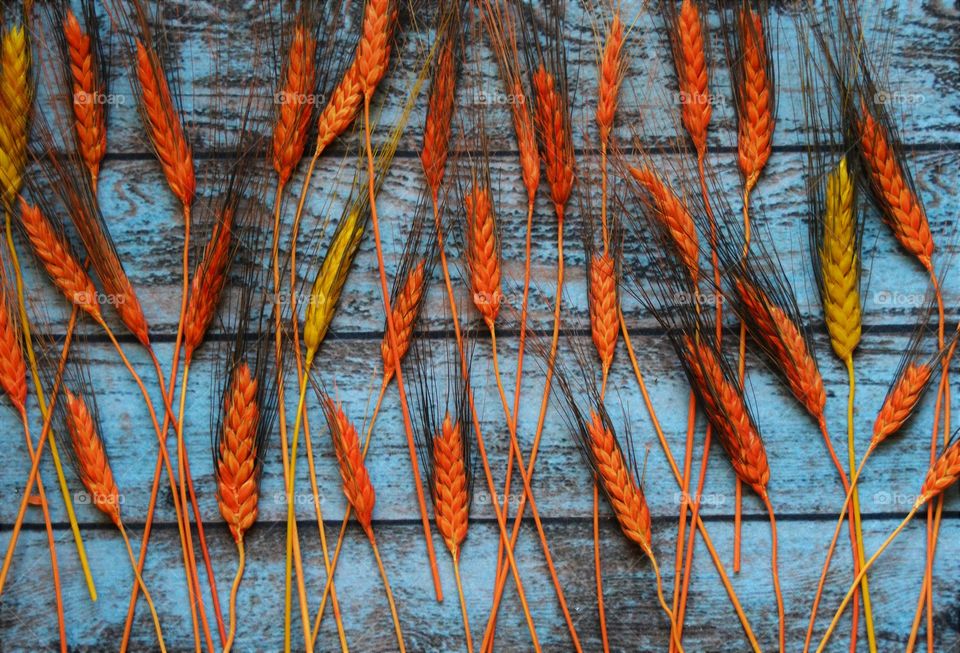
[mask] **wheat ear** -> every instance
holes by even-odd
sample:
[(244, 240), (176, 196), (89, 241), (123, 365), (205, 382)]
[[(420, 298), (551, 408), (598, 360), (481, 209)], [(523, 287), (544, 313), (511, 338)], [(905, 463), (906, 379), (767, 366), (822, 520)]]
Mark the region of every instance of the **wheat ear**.
[(106, 152), (106, 127), (105, 108), (101, 97), (104, 93), (105, 86), (100, 78), (99, 63), (93, 49), (91, 36), (83, 29), (73, 11), (68, 9), (63, 25), (63, 32), (68, 48), (73, 94), (72, 105), (80, 154), (90, 174), (93, 188), (96, 189), (101, 163)]
[(141, 101), (146, 119), (149, 136), (171, 190), (184, 207), (190, 207), (195, 196), (196, 184), (191, 148), (186, 140), (159, 57), (156, 52), (137, 38), (136, 43), (136, 73), (141, 93)]
[(413, 333), (413, 329), (421, 308), (425, 287), (425, 272), (426, 262), (422, 259), (410, 270), (393, 303), (393, 320), (397, 330), (397, 351), (392, 350), (386, 333), (381, 343), (381, 357), (383, 362), (385, 379), (391, 379), (395, 371), (395, 361), (402, 361), (409, 350)]
[(133, 569), (149, 607), (154, 623), (160, 649), (164, 653), (166, 649), (159, 619), (151, 597), (138, 570), (133, 553), (120, 516), (121, 497), (109, 464), (103, 442), (92, 414), (82, 395), (72, 393), (69, 389), (65, 389), (65, 409), (67, 430), (72, 444), (81, 480), (91, 497), (91, 503), (99, 510), (108, 516), (121, 533), (126, 544)]
[(738, 162), (745, 179), (745, 186), (748, 193), (756, 184), (771, 154), (774, 123), (772, 82), (768, 73), (769, 58), (761, 15), (746, 5), (738, 13), (738, 30), (741, 42), (740, 63), (740, 82), (737, 88), (738, 100)]
[(650, 196), (655, 215), (667, 232), (682, 262), (695, 283), (699, 276), (699, 243), (695, 224), (692, 216), (684, 203), (675, 193), (653, 170), (646, 166), (629, 168), (633, 177)]
[(224, 422), (217, 455), (217, 499), (220, 512), (228, 526), (238, 548), (239, 559), (237, 573), (230, 593), (230, 625), (224, 651), (232, 649), (236, 628), (236, 601), (245, 561), (244, 535), (257, 518), (259, 494), (259, 467), (258, 432), (260, 413), (257, 397), (258, 383), (247, 364), (243, 363), (236, 368), (224, 406)]
[(314, 89), (316, 74), (315, 54), (317, 43), (305, 25), (298, 23), (295, 28), (287, 62), (286, 81), (278, 96), (281, 104), (273, 136), (273, 166), (279, 177), (281, 185), (285, 185), (292, 175), (303, 154), (305, 148), (311, 116), (311, 99)]

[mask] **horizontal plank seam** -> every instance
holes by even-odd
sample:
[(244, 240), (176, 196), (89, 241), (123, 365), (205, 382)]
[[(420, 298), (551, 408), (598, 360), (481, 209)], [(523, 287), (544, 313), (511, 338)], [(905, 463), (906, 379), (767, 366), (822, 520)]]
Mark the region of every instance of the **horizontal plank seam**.
[[(380, 341), (384, 336), (383, 330), (361, 331), (329, 331), (325, 339), (348, 341)], [(912, 335), (916, 330), (916, 325), (896, 324), (887, 325), (866, 325), (869, 332), (887, 336)], [(638, 327), (629, 329), (630, 335), (642, 337), (664, 336), (667, 331), (658, 327), (643, 328)], [(418, 332), (417, 336), (432, 340), (452, 339), (455, 333), (451, 330), (433, 330)], [(175, 333), (156, 332), (151, 334), (151, 342), (155, 344), (162, 343), (170, 344), (175, 342)], [(236, 337), (236, 333), (214, 333), (207, 336), (206, 342), (232, 342)], [(560, 328), (561, 335), (568, 337), (586, 337), (592, 334), (586, 329)], [(109, 344), (111, 340), (105, 335), (98, 332), (84, 336), (85, 343)], [(63, 333), (44, 333), (37, 336), (38, 342), (41, 338), (45, 344), (51, 340), (61, 344), (65, 337)], [(498, 339), (519, 338), (519, 329), (497, 328)], [(135, 344), (139, 341), (131, 334), (117, 334), (117, 339), (123, 344)], [(537, 337), (547, 337), (553, 333), (549, 329), (537, 330), (532, 329), (527, 332)], [(489, 339), (489, 334), (478, 333), (474, 335), (474, 339)], [(736, 333), (731, 329), (724, 329), (729, 333)], [(252, 338), (256, 333), (249, 333)]]
[[(960, 152), (960, 143), (945, 142), (931, 143), (910, 143), (904, 147), (910, 153)], [(138, 152), (118, 152), (108, 153), (105, 157), (105, 161), (148, 161), (155, 160), (155, 154), (148, 151)], [(644, 148), (643, 154), (664, 155), (692, 152), (689, 148), (666, 145), (651, 145)], [(236, 153), (215, 151), (198, 151), (193, 154), (195, 160), (220, 160), (234, 158)], [(809, 149), (803, 144), (773, 146), (772, 150), (776, 153), (806, 153)], [(736, 146), (716, 145), (710, 148), (711, 154), (735, 154), (737, 150)], [(420, 157), (420, 152), (416, 150), (398, 150), (394, 156), (403, 159), (415, 159)], [(353, 153), (352, 149), (334, 148), (326, 152), (329, 158), (341, 157)], [(519, 153), (514, 150), (495, 150), (488, 151), (490, 157), (501, 157), (514, 156)], [(587, 155), (598, 156), (599, 150), (592, 148), (575, 148), (575, 155), (579, 157)], [(619, 150), (626, 155), (637, 155), (641, 150), (631, 147)]]
[[(805, 513), (787, 513), (777, 516), (777, 522), (834, 522), (837, 517), (831, 514)], [(555, 517), (541, 516), (541, 522), (550, 526), (585, 525), (592, 523), (592, 516), (586, 515), (582, 517)], [(905, 514), (894, 512), (861, 513), (862, 521), (900, 521)], [(419, 519), (373, 519), (374, 526), (404, 527), (422, 525)], [(91, 522), (79, 521), (80, 526), (87, 530), (115, 530), (114, 524), (105, 521)], [(710, 515), (700, 515), (705, 523), (733, 523), (734, 517), (728, 514)], [(766, 523), (769, 519), (766, 513), (743, 513), (742, 522)], [(677, 516), (669, 514), (651, 516), (654, 524), (674, 524)], [(176, 522), (154, 521), (153, 529), (173, 530), (177, 527)], [(471, 518), (469, 523), (477, 525), (493, 525), (497, 523), (493, 518)], [(23, 523), (23, 530), (38, 531), (46, 530), (44, 523)], [(960, 519), (960, 511), (944, 511), (942, 519), (949, 521)], [(259, 521), (256, 527), (285, 526), (286, 521)], [(139, 530), (143, 528), (143, 522), (125, 522), (124, 526), (129, 530)], [(70, 530), (69, 522), (53, 522), (52, 527), (57, 530)], [(298, 525), (303, 528), (315, 526), (316, 522), (309, 520), (298, 520)], [(335, 527), (341, 524), (340, 520), (324, 520), (326, 526)], [(12, 524), (0, 524), (0, 532), (10, 531)], [(604, 522), (615, 523), (613, 517), (601, 517)], [(533, 524), (532, 518), (524, 518), (524, 524)], [(222, 525), (226, 528), (221, 522), (211, 522), (212, 526)]]

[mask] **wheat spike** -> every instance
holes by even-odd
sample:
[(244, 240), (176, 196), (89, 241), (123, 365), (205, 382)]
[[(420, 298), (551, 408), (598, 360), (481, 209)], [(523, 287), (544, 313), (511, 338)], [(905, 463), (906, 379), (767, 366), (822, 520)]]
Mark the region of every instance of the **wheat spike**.
[(136, 70), (141, 92), (141, 100), (148, 125), (149, 136), (171, 190), (185, 208), (191, 205), (195, 197), (196, 181), (191, 150), (186, 140), (159, 57), (154, 50), (147, 48), (141, 40), (136, 39), (137, 66)]
[(234, 208), (228, 205), (224, 210), (211, 238), (205, 247), (202, 257), (193, 276), (184, 323), (184, 350), (186, 358), (190, 359), (191, 355), (201, 343), (215, 316), (217, 306), (226, 282), (226, 273), (232, 251)]
[(833, 350), (842, 361), (850, 358), (860, 341), (862, 329), (862, 315), (860, 291), (860, 261), (854, 202), (854, 186), (844, 156), (827, 178), (820, 254), (824, 315)]
[(614, 16), (609, 29), (599, 71), (599, 81), (598, 104), (595, 116), (599, 128), (601, 144), (608, 143), (614, 122), (620, 88), (623, 79), (624, 63), (622, 57), (624, 41), (624, 27), (617, 12)]
[(84, 31), (72, 10), (68, 10), (63, 26), (63, 30), (68, 49), (73, 92), (72, 105), (80, 154), (95, 184), (98, 177), (101, 163), (106, 151), (106, 130), (104, 105), (101, 98), (105, 87), (100, 78), (90, 35)]
[(730, 459), (735, 472), (742, 481), (750, 486), (762, 497), (766, 497), (766, 486), (769, 480), (770, 471), (763, 442), (744, 401), (742, 393), (729, 379), (712, 348), (687, 336), (683, 340), (687, 363), (693, 384), (720, 442)]
[(712, 113), (708, 84), (709, 80), (707, 66), (703, 31), (699, 9), (693, 0), (683, 0), (677, 17), (675, 38), (674, 55), (679, 84), (682, 122), (689, 135), (700, 157), (705, 153), (707, 145), (707, 132)]
[(100, 435), (87, 405), (82, 396), (65, 389), (66, 409), (66, 424), (76, 457), (82, 482), (90, 494), (93, 505), (110, 517), (115, 525), (120, 526), (120, 506), (119, 491), (113, 476)]
[(354, 60), (333, 92), (329, 101), (319, 116), (317, 125), (318, 135), (316, 153), (321, 153), (341, 134), (347, 129), (354, 120), (363, 98), (362, 87), (360, 83), (359, 70), (356, 60)]
[(96, 289), (92, 280), (75, 256), (65, 238), (59, 233), (37, 207), (31, 206), (21, 197), (21, 222), (32, 249), (56, 287), (64, 294), (69, 301), (96, 319), (100, 319), (101, 312)]
[(953, 441), (942, 453), (928, 472), (920, 491), (920, 496), (918, 503), (929, 501), (944, 492), (960, 479), (960, 439), (954, 437)]
[(497, 227), (489, 189), (475, 183), (469, 194), (465, 195), (467, 259), (472, 287), (474, 304), (488, 325), (493, 325), (499, 312), (503, 297), (501, 286), (501, 262)]
[(920, 364), (912, 362), (905, 366), (902, 372), (889, 391), (877, 416), (873, 429), (871, 443), (872, 447), (877, 445), (898, 431), (912, 414), (929, 383), (933, 372), (933, 366), (928, 364)]
[(651, 517), (645, 497), (628, 466), (614, 434), (603, 422), (596, 412), (591, 411), (591, 418), (587, 428), (590, 440), (590, 452), (597, 474), (625, 536), (640, 547), (647, 555), (652, 555), (651, 542)]
[(741, 77), (737, 90), (738, 98), (738, 156), (739, 166), (745, 178), (747, 189), (753, 189), (771, 154), (774, 120), (772, 112), (772, 96), (771, 81), (768, 74), (768, 54), (760, 14), (745, 6), (738, 14), (738, 29), (741, 41), (740, 63)]
[(533, 80), (536, 96), (535, 115), (543, 146), (542, 155), (546, 177), (550, 185), (551, 199), (556, 207), (565, 206), (571, 194), (574, 178), (574, 163), (565, 114), (565, 104), (554, 75), (542, 65), (534, 73)]
[(619, 333), (619, 313), (616, 264), (613, 257), (608, 253), (594, 255), (590, 260), (589, 269), (590, 284), (588, 294), (592, 339), (599, 355), (604, 373), (608, 372), (612, 363)]
[(695, 283), (699, 276), (699, 246), (696, 228), (693, 218), (682, 201), (664, 181), (648, 166), (630, 167), (630, 173), (634, 178), (646, 191), (652, 200), (655, 215), (669, 234), (684, 266)]
[(0, 385), (18, 412), (25, 415), (27, 394), (26, 366), (20, 340), (20, 334), (13, 308), (8, 298), (6, 288), (0, 285)]
[(784, 310), (771, 301), (765, 293), (742, 277), (735, 281), (738, 295), (749, 315), (749, 324), (753, 327), (752, 332), (774, 361), (786, 379), (792, 393), (811, 415), (818, 419), (823, 418), (826, 396), (821, 375), (800, 328)]
[(364, 15), (361, 40), (358, 47), (357, 60), (359, 78), (365, 97), (369, 99), (382, 79), (386, 72), (390, 54), (389, 39), (391, 32), (391, 15), (390, 0), (367, 0)]
[(316, 73), (315, 53), (317, 42), (303, 24), (297, 24), (289, 50), (284, 88), (278, 95), (280, 106), (273, 134), (273, 164), (281, 183), (285, 184), (291, 177), (304, 152), (311, 115), (311, 97), (314, 90)]
[(30, 57), (26, 33), (22, 25), (10, 28), (2, 34), (0, 45), (0, 116), (0, 186), (4, 206), (10, 207), (23, 186), (23, 175), (27, 159), (28, 131), (27, 125), (32, 101), (29, 79)]
[(365, 230), (363, 218), (359, 209), (353, 209), (347, 214), (335, 233), (314, 281), (304, 323), (303, 336), (308, 355), (318, 349), (327, 332), (332, 321), (337, 303), (346, 281), (354, 257), (358, 249)]
[(392, 377), (395, 372), (394, 364), (396, 360), (402, 361), (409, 349), (415, 324), (421, 308), (425, 285), (425, 274), (426, 262), (422, 260), (411, 269), (405, 281), (393, 303), (393, 321), (396, 331), (396, 342), (398, 351), (394, 354), (391, 349), (388, 335), (385, 333), (381, 343), (381, 354), (386, 378)]
[(328, 421), (343, 484), (343, 491), (358, 520), (368, 537), (372, 538), (372, 515), (376, 499), (375, 492), (365, 465), (356, 429), (346, 416), (341, 405), (336, 404), (331, 397), (324, 397), (323, 406)]
[(453, 39), (448, 38), (444, 42), (439, 53), (433, 77), (426, 122), (424, 129), (423, 146), (420, 157), (428, 185), (435, 196), (438, 195), (443, 179), (449, 151), (449, 144), (456, 89), (456, 65)]
[(217, 459), (217, 497), (219, 509), (236, 542), (240, 541), (257, 518), (259, 493), (259, 455), (257, 437), (260, 413), (257, 396), (258, 382), (247, 363), (241, 363), (234, 371), (229, 393), (224, 402), (224, 418)]
[(883, 129), (866, 108), (862, 106), (862, 116), (859, 123), (861, 153), (868, 172), (873, 190), (885, 220), (902, 246), (929, 268), (934, 250), (934, 245), (925, 211), (907, 180)]
[(465, 450), (460, 423), (453, 420), (448, 412), (444, 419), (439, 433), (433, 437), (433, 488), (435, 511), (435, 520), (437, 528), (454, 557), (459, 558), (462, 543), (467, 535), (470, 504), (469, 487)]

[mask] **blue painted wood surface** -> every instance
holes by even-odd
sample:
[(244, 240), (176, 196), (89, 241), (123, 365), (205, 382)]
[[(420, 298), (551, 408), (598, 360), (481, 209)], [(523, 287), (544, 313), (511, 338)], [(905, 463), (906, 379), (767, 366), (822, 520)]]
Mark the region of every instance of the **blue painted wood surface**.
[[(899, 107), (897, 114), (944, 263), (957, 253), (956, 227), (960, 204), (960, 11), (946, 0), (869, 9), (874, 37), (887, 39), (891, 88), (923, 100)], [(770, 492), (780, 517), (781, 571), (786, 599), (790, 651), (800, 647), (822, 558), (843, 494), (815, 427), (756, 358), (750, 359), (750, 383), (772, 468)], [(154, 333), (160, 360), (169, 363), (176, 325), (182, 226), (161, 174), (145, 147), (132, 100), (111, 112), (109, 155), (100, 185), (100, 201)], [(411, 650), (458, 650), (463, 637), (448, 556), (436, 541), (447, 599), (440, 605), (432, 597), (396, 392), (390, 388), (368, 461), (378, 495), (375, 526)], [(763, 234), (774, 243), (812, 327), (828, 392), (828, 419), (837, 450), (844, 451), (846, 374), (829, 352), (808, 270), (800, 105), (789, 6), (775, 8), (780, 58), (780, 97), (775, 151), (757, 194)], [(201, 177), (220, 126), (235, 117), (241, 97), (219, 89), (213, 60), (228, 61), (226, 78), (248, 80), (269, 97), (267, 77), (249, 64), (251, 36), (271, 27), (254, 2), (204, 3), (170, 1), (171, 43), (182, 59), (180, 74)], [(533, 488), (585, 650), (600, 650), (592, 562), (590, 477), (560, 415), (550, 411)], [(869, 274), (863, 343), (858, 353), (857, 434), (861, 456), (873, 421), (927, 292), (927, 280), (871, 214), (864, 237)], [(89, 505), (76, 506), (101, 598), (89, 603), (49, 460), (42, 467), (56, 524), (70, 645), (77, 650), (113, 649), (121, 631), (132, 579), (117, 532)], [(382, 315), (372, 243), (363, 244), (317, 367), (323, 381), (335, 386), (348, 414), (360, 423), (378, 386)], [(107, 440), (131, 534), (142, 530), (156, 448), (144, 407), (110, 347), (91, 325), (83, 325)], [(240, 594), (237, 651), (281, 649), (285, 511), (279, 448), (276, 441), (266, 457), (259, 522), (249, 534), (247, 572)], [(602, 532), (610, 642), (616, 650), (662, 650), (669, 630), (656, 603), (651, 566), (624, 539), (605, 508)], [(55, 650), (57, 640), (42, 516), (31, 508), (0, 607), (0, 651)], [(927, 465), (933, 397), (928, 395), (916, 420), (872, 461), (861, 481), (866, 549), (871, 552), (907, 511)], [(206, 346), (194, 365), (185, 429), (222, 603), (235, 569), (236, 551), (217, 511), (209, 445), (211, 385), (216, 347)], [(365, 536), (352, 524), (337, 577), (348, 640), (356, 651), (390, 650), (395, 646), (385, 600)], [(651, 444), (645, 483), (654, 519), (654, 543), (668, 590), (672, 587), (678, 493), (639, 398), (624, 351), (618, 351), (610, 383), (627, 410), (638, 445)], [(924, 527), (919, 519), (886, 554), (870, 576), (881, 650), (899, 650), (907, 636), (923, 571)], [(655, 321), (627, 297), (625, 308), (651, 394), (675, 456), (682, 456), (686, 419), (686, 383)], [(626, 126), (672, 110), (669, 60), (658, 22), (631, 0), (622, 2), (626, 16), (640, 15), (629, 46), (635, 83), (628, 85), (618, 124)], [(153, 591), (170, 651), (193, 649), (171, 497), (163, 491), (145, 577)], [(498, 201), (509, 298), (516, 298), (522, 276), (524, 200), (517, 176), (512, 132), (505, 107), (492, 105), (487, 122)], [(748, 646), (702, 543), (697, 545), (685, 638), (689, 651), (742, 651)], [(764, 650), (776, 646), (776, 613), (769, 578), (769, 531), (762, 505), (750, 495), (744, 501), (743, 569), (733, 582)], [(388, 264), (397, 262), (421, 184), (416, 150), (425, 107), (420, 99), (380, 199)], [(949, 492), (934, 579), (937, 651), (960, 647), (960, 518), (957, 491)], [(497, 530), (484, 484), (478, 484), (462, 566), (474, 635), (479, 640), (489, 607)], [(525, 526), (517, 552), (544, 650), (563, 651), (571, 648), (531, 523)], [(578, 146), (587, 145), (595, 91), (594, 34), (579, 3), (571, 3), (564, 30), (575, 83), (573, 111)], [(338, 215), (352, 175), (355, 132), (322, 160), (307, 209), (304, 242), (321, 240), (325, 215)], [(13, 413), (5, 408), (0, 414), (8, 439), (0, 454), (0, 542), (5, 549), (29, 464)], [(733, 476), (721, 453), (713, 448), (703, 515), (728, 568), (732, 549)], [(550, 328), (555, 260), (553, 216), (542, 198), (535, 223), (533, 327)], [(480, 339), (474, 368), (478, 401), (498, 484), (502, 482), (507, 440), (489, 362), (488, 342)], [(300, 459), (296, 501), (311, 607), (315, 610), (325, 578), (304, 459)], [(310, 399), (316, 467), (328, 534), (337, 529), (344, 506), (334, 459), (317, 405)], [(396, 118), (430, 33), (427, 15), (403, 48), (383, 90), (384, 125)], [(568, 246), (563, 327), (577, 339), (587, 321), (582, 251), (574, 205)], [(719, 104), (711, 130), (711, 158), (725, 187), (735, 189), (733, 105)], [(497, 640), (500, 650), (526, 650), (530, 644), (511, 583), (507, 586)], [(66, 310), (26, 255), (27, 283), (44, 310), (44, 331), (63, 334)], [(543, 381), (531, 370), (523, 380), (519, 439), (529, 448)], [(828, 580), (819, 627), (839, 602), (851, 577), (848, 551), (841, 547)], [(431, 338), (444, 338), (443, 293), (434, 285), (424, 308)], [(134, 628), (133, 649), (150, 651), (156, 646), (148, 615), (141, 605)], [(949, 274), (944, 297), (952, 325), (958, 320), (958, 285)], [(500, 87), (487, 52), (478, 83), (493, 93)], [(147, 357), (128, 338), (127, 351), (145, 379), (151, 374)], [(516, 332), (507, 321), (502, 343), (505, 361), (516, 357)], [(336, 648), (335, 630), (327, 618), (320, 635), (320, 650)], [(115, 92), (129, 97), (124, 65), (115, 65)], [(720, 65), (713, 80), (718, 93), (728, 94), (726, 73)], [(317, 262), (308, 251), (300, 274), (307, 279)], [(835, 637), (829, 650), (845, 650), (846, 636)], [(511, 389), (513, 364), (504, 364), (505, 386)], [(584, 152), (579, 165), (595, 167), (595, 157)], [(666, 133), (652, 129), (644, 138), (655, 143)], [(75, 501), (85, 496), (71, 475)]]

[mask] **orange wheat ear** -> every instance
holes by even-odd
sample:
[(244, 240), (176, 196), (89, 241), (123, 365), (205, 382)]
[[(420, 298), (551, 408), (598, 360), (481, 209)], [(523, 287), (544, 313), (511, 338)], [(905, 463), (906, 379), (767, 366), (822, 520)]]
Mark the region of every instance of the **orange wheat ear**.
[(447, 413), (444, 418), (440, 432), (433, 437), (433, 488), (435, 511), (435, 521), (438, 529), (452, 555), (459, 559), (462, 544), (467, 535), (470, 504), (469, 483), (465, 454), (466, 450), (461, 425)]
[(488, 325), (493, 325), (498, 315), (503, 296), (501, 286), (501, 262), (497, 227), (489, 189), (474, 183), (473, 188), (465, 197), (467, 258), (475, 306)]
[(679, 83), (682, 122), (690, 136), (699, 156), (703, 156), (707, 146), (707, 132), (712, 113), (708, 84), (709, 80), (707, 67), (703, 29), (699, 10), (694, 0), (683, 0), (674, 28), (674, 57)]
[(233, 250), (233, 240), (234, 206), (227, 206), (224, 210), (211, 238), (205, 247), (202, 257), (192, 279), (184, 326), (184, 351), (186, 360), (190, 360), (194, 351), (199, 347), (216, 314), (216, 309), (226, 283), (227, 270)]
[(186, 140), (159, 57), (153, 49), (148, 49), (138, 37), (136, 41), (137, 75), (141, 92), (141, 100), (147, 121), (150, 139), (172, 192), (185, 207), (190, 207), (195, 197), (196, 182), (191, 149)]
[(277, 98), (280, 105), (273, 136), (273, 165), (281, 181), (284, 185), (291, 177), (304, 152), (311, 115), (312, 101), (316, 77), (316, 66), (315, 55), (317, 42), (303, 24), (296, 24), (289, 51), (284, 85)]
[(791, 391), (796, 398), (813, 417), (822, 422), (824, 415), (826, 395), (821, 374), (807, 344), (802, 330), (789, 314), (771, 300), (767, 294), (743, 277), (738, 277), (734, 283), (740, 301), (747, 314), (748, 323), (752, 326), (751, 332), (771, 358), (784, 376)]
[(613, 360), (619, 333), (618, 277), (614, 257), (608, 252), (595, 254), (591, 257), (588, 264), (589, 282), (588, 294), (592, 339), (599, 355), (604, 376), (608, 373)]
[(434, 196), (438, 196), (443, 179), (448, 156), (451, 125), (455, 102), (457, 73), (455, 57), (454, 38), (447, 36), (437, 56), (432, 83), (426, 122), (424, 128), (423, 147), (420, 156), (427, 182)]
[(334, 90), (328, 103), (317, 120), (318, 134), (316, 152), (322, 152), (341, 134), (347, 129), (354, 120), (363, 98), (363, 94), (356, 58), (344, 73), (343, 77)]
[(27, 389), (26, 374), (26, 366), (20, 342), (20, 334), (16, 319), (5, 286), (0, 286), (0, 386), (7, 395), (17, 411), (22, 415), (26, 412)]
[(909, 418), (918, 404), (932, 377), (933, 368), (930, 364), (911, 362), (906, 365), (886, 396), (874, 424), (871, 441), (871, 446), (876, 446), (898, 431)]
[(93, 281), (73, 253), (63, 235), (58, 232), (38, 208), (30, 205), (20, 197), (21, 223), (33, 251), (55, 286), (64, 294), (69, 301), (87, 313), (96, 320), (101, 319), (101, 311)]
[(240, 542), (246, 532), (256, 520), (258, 511), (260, 465), (259, 461), (258, 438), (260, 411), (257, 398), (258, 382), (247, 363), (242, 363), (235, 369), (228, 394), (224, 403), (224, 421), (217, 454), (217, 498), (220, 512), (227, 524), (236, 542)]
[(599, 84), (598, 105), (595, 117), (599, 127), (601, 143), (608, 143), (612, 130), (618, 102), (618, 96), (624, 73), (624, 64), (622, 56), (624, 41), (624, 27), (618, 11), (614, 16), (608, 34), (602, 57), (599, 71), (600, 75)]
[(325, 396), (322, 401), (330, 430), (343, 484), (343, 491), (357, 518), (368, 537), (373, 539), (372, 522), (372, 515), (376, 500), (375, 492), (365, 464), (356, 429), (346, 416), (341, 405), (337, 404), (329, 396)]
[(604, 423), (596, 412), (591, 410), (590, 421), (585, 427), (589, 436), (590, 454), (599, 478), (625, 536), (640, 547), (646, 554), (652, 557), (651, 538), (652, 534), (650, 512), (643, 492), (637, 483), (628, 466), (614, 434)]
[(892, 230), (899, 243), (910, 253), (918, 258), (925, 268), (931, 269), (934, 244), (925, 212), (894, 153), (889, 143), (886, 132), (866, 108), (862, 105), (858, 127), (862, 157), (870, 177), (871, 185), (885, 221)]
[(72, 443), (82, 482), (91, 496), (92, 504), (109, 517), (120, 528), (120, 506), (119, 491), (113, 476), (102, 440), (90, 411), (82, 396), (73, 394), (70, 390), (65, 388), (67, 430)]
[(105, 108), (101, 97), (104, 93), (105, 86), (100, 77), (97, 59), (94, 52), (90, 35), (84, 31), (73, 11), (68, 9), (63, 25), (63, 31), (68, 48), (73, 93), (72, 104), (80, 155), (89, 171), (95, 187), (102, 160), (106, 152), (106, 137)]
[(667, 184), (648, 166), (629, 167), (630, 173), (647, 193), (652, 201), (655, 216), (668, 233), (684, 266), (695, 283), (699, 275), (699, 242), (694, 220), (686, 206)]
[(694, 387), (706, 413), (738, 477), (753, 488), (761, 498), (767, 496), (766, 487), (771, 474), (763, 442), (748, 410), (741, 391), (732, 382), (711, 346), (685, 335), (683, 339), (687, 367)]
[(397, 296), (394, 300), (392, 309), (393, 315), (393, 322), (396, 332), (396, 339), (397, 351), (395, 355), (391, 349), (389, 335), (385, 334), (381, 343), (381, 354), (386, 378), (391, 378), (395, 372), (394, 365), (396, 360), (402, 361), (410, 347), (414, 327), (421, 308), (425, 285), (426, 260), (421, 260), (410, 271)]
[(739, 166), (745, 178), (748, 191), (754, 187), (771, 154), (773, 132), (774, 128), (772, 85), (768, 70), (769, 61), (761, 16), (746, 4), (738, 13), (737, 25), (740, 41), (740, 73), (736, 90), (738, 98), (738, 158)]
[(532, 76), (536, 97), (535, 110), (537, 126), (541, 135), (542, 145), (542, 155), (546, 177), (550, 185), (551, 199), (556, 207), (564, 207), (571, 196), (574, 177), (574, 164), (572, 148), (566, 116), (566, 104), (553, 74), (548, 72), (542, 64)]
[(369, 99), (384, 76), (388, 65), (390, 53), (389, 40), (392, 30), (390, 25), (392, 17), (390, 0), (367, 0), (364, 15), (362, 34), (357, 53), (357, 61), (359, 77), (365, 98)]

